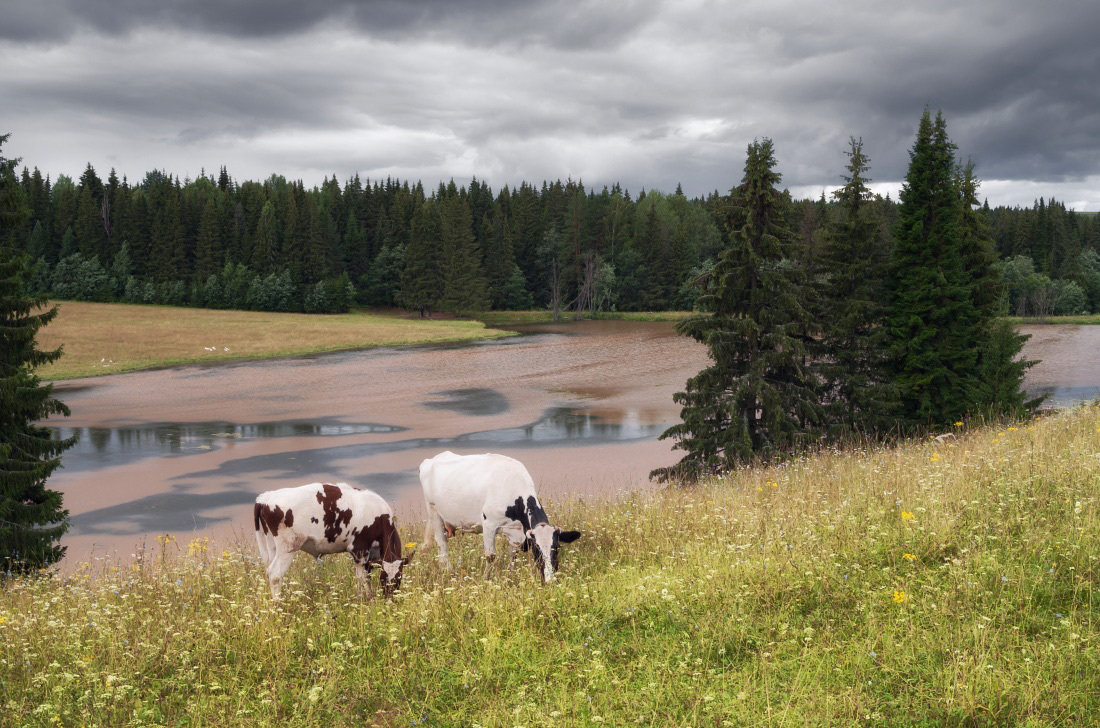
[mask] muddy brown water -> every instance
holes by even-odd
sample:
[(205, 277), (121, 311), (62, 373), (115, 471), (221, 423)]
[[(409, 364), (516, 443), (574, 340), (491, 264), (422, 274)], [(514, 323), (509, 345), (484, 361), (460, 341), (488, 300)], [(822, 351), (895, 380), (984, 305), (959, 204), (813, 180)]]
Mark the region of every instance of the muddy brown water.
[[(679, 419), (672, 395), (708, 361), (703, 347), (675, 334), (671, 323), (591, 322), (516, 327), (522, 336), (490, 342), (371, 350), (288, 359), (185, 367), (63, 382), (54, 388), (73, 416), (56, 422), (59, 437), (77, 432), (81, 437), (49, 484), (63, 493), (73, 526), (62, 542), (68, 546), (68, 562), (101, 557), (126, 559), (139, 545), (167, 532), (183, 543), (198, 536), (252, 542), (250, 505), (261, 491), (318, 481), (341, 482), (373, 489), (393, 503), (407, 540), (419, 541), (423, 508), (416, 471), (420, 461), (446, 449), (460, 453), (501, 452), (525, 462), (544, 496), (600, 496), (649, 486), (648, 471), (675, 462), (679, 455), (657, 435)], [(1100, 327), (1025, 326), (1031, 336), (1025, 354), (1044, 361), (1029, 372), (1028, 387), (1049, 394), (1057, 405), (1100, 395)]]

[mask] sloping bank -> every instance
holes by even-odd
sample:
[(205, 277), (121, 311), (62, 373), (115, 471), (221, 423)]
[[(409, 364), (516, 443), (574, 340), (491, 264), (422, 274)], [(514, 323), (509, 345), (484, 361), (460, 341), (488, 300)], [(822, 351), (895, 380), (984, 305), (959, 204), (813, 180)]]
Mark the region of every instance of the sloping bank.
[(234, 311), (121, 304), (61, 302), (59, 317), (38, 332), (38, 343), (45, 350), (64, 345), (65, 355), (56, 363), (42, 367), (38, 374), (49, 381), (203, 362), (284, 357), (383, 346), (453, 342), (509, 336), (514, 333), (488, 328), (480, 321), (447, 319), (429, 320), (358, 312), (330, 315)]
[[(462, 562), (455, 580), (440, 573), (427, 552), (413, 562), (404, 590), (392, 601), (359, 602), (347, 559), (296, 560), (280, 605), (271, 602), (249, 538), (241, 545), (155, 543), (138, 563), (120, 570), (94, 563), (73, 577), (18, 580), (0, 591), (0, 703), (12, 724), (417, 725), (561, 725), (932, 724), (1086, 724), (1100, 718), (1100, 623), (1093, 600), (1100, 571), (1100, 409), (1089, 406), (1035, 421), (881, 450), (825, 453), (774, 469), (746, 470), (689, 490), (624, 495), (614, 502), (550, 504), (556, 522), (585, 532), (563, 555), (561, 583), (540, 588), (526, 561), (489, 583), (480, 580), (476, 536), (458, 538)], [(419, 536), (419, 524), (405, 524), (406, 540)]]

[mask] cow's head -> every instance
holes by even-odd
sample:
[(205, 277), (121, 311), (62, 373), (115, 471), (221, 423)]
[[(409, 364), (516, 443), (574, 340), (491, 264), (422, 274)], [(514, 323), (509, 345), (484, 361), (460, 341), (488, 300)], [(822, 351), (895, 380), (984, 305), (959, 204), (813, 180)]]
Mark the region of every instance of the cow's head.
[(384, 596), (391, 597), (401, 584), (403, 569), (412, 559), (415, 554), (415, 550), (411, 550), (407, 557), (400, 558), (394, 561), (387, 561), (383, 560), (381, 563), (380, 578), (381, 588)]
[(558, 559), (559, 547), (561, 543), (570, 543), (578, 539), (581, 535), (579, 531), (562, 531), (558, 528), (545, 523), (541, 523), (526, 531), (525, 550), (530, 549), (533, 555), (536, 569), (542, 577), (543, 583), (548, 583), (554, 581), (558, 565)]

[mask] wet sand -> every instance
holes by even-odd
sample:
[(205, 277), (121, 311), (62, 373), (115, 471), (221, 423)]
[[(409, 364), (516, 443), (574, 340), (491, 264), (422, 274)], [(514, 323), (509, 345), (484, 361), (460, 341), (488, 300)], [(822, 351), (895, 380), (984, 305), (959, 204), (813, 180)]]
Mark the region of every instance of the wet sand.
[(181, 541), (200, 536), (225, 538), (235, 526), (251, 542), (250, 506), (259, 491), (311, 482), (338, 481), (374, 489), (395, 504), (399, 519), (412, 522), (423, 514), (416, 469), (422, 459), (448, 449), (459, 453), (502, 452), (526, 463), (544, 495), (599, 494), (648, 486), (648, 471), (678, 460), (669, 443), (655, 439), (679, 417), (672, 395), (707, 362), (703, 347), (674, 334), (673, 324), (604, 321), (522, 327), (526, 336), (474, 344), (382, 349), (282, 360), (187, 367), (68, 382), (56, 385), (57, 395), (71, 407), (72, 417), (54, 422), (64, 435), (80, 429), (81, 442), (66, 458), (50, 486), (62, 491), (74, 525), (65, 539), (70, 561), (95, 555), (126, 558), (136, 545), (166, 531)]
[[(672, 323), (597, 321), (517, 327), (525, 336), (482, 343), (370, 350), (292, 359), (187, 367), (65, 382), (56, 386), (57, 395), (72, 408), (72, 417), (51, 422), (65, 435), (78, 430), (82, 438), (49, 484), (62, 492), (74, 524), (63, 542), (69, 547), (69, 562), (96, 556), (127, 558), (136, 545), (166, 531), (182, 542), (197, 536), (252, 541), (250, 505), (260, 491), (318, 481), (343, 482), (374, 489), (395, 504), (399, 521), (416, 522), (424, 512), (415, 471), (421, 460), (448, 449), (459, 453), (500, 452), (524, 461), (545, 497), (580, 495), (597, 497), (649, 486), (647, 472), (678, 460), (669, 443), (656, 437), (680, 416), (671, 396), (708, 361), (704, 348), (675, 334)], [(1027, 374), (1028, 389), (1051, 394), (1055, 405), (1100, 395), (1100, 326), (1023, 326), (1031, 336), (1024, 356), (1044, 359)], [(407, 539), (420, 541), (419, 528), (408, 527)]]

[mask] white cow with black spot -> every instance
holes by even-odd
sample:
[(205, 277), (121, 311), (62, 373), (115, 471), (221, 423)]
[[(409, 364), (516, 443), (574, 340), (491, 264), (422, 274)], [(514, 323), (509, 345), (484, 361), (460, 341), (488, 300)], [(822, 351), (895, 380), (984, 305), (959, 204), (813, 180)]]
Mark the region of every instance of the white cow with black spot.
[(370, 597), (369, 574), (374, 565), (381, 565), (380, 579), (383, 592), (388, 597), (400, 586), (403, 568), (412, 559), (402, 557), (402, 545), (390, 505), (373, 491), (356, 489), (344, 484), (312, 484), (264, 492), (257, 497), (254, 510), (254, 522), (260, 555), (267, 567), (267, 575), (273, 598), (279, 598), (282, 580), (296, 552), (302, 551), (313, 556), (347, 552), (352, 555), (360, 585)]
[(419, 472), (428, 513), (424, 540), (426, 544), (434, 536), (438, 549), (438, 557), (447, 569), (451, 568), (447, 552), (447, 537), (457, 531), (482, 532), (485, 558), (485, 577), (490, 577), (496, 556), (495, 539), (498, 532), (503, 533), (514, 550), (531, 550), (536, 568), (545, 583), (554, 581), (560, 544), (573, 542), (582, 535), (577, 531), (562, 531), (549, 523), (546, 513), (539, 502), (532, 477), (521, 462), (501, 454), (458, 455), (448, 451), (422, 461)]

